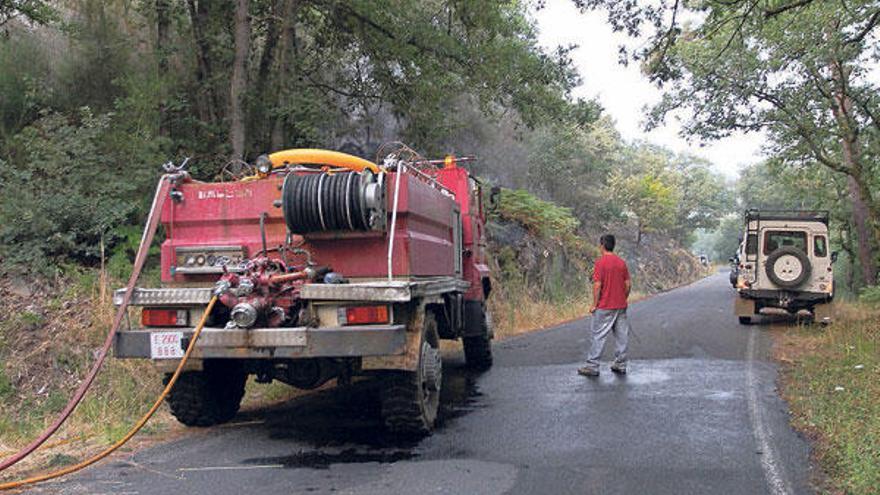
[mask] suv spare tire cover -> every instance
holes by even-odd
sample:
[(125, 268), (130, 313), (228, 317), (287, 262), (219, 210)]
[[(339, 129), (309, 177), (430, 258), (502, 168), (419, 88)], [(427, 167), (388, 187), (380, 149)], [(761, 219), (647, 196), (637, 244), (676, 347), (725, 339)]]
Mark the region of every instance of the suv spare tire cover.
[(784, 247), (776, 250), (767, 257), (765, 270), (767, 275), (772, 282), (780, 287), (789, 288), (795, 288), (801, 285), (811, 277), (812, 265), (804, 252), (799, 249), (792, 247)]

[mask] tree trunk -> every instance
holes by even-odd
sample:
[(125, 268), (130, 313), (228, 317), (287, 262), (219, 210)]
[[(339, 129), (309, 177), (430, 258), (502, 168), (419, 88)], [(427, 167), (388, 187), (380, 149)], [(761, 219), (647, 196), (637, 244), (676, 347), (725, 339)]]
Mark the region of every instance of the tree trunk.
[(157, 50), (158, 67), (161, 75), (167, 71), (168, 67), (169, 33), (170, 22), (169, 15), (169, 0), (155, 0), (157, 35), (157, 42), (156, 46)]
[(858, 123), (852, 116), (852, 102), (848, 94), (850, 70), (840, 61), (832, 61), (831, 66), (836, 91), (833, 97), (834, 103), (832, 110), (838, 125), (841, 137), (842, 160), (848, 176), (848, 186), (853, 212), (853, 221), (857, 235), (857, 251), (862, 273), (862, 280), (867, 285), (875, 285), (877, 281), (877, 268), (874, 244), (880, 244), (880, 230), (876, 230), (880, 224), (880, 213), (864, 176), (859, 148), (859, 134)]
[[(278, 53), (278, 62), (276, 74), (277, 88), (276, 92), (278, 96), (277, 104), (278, 108), (286, 108), (291, 86), (297, 83), (294, 76), (290, 74), (292, 66), (296, 65), (292, 62), (296, 55), (295, 47), (296, 39), (295, 29), (296, 25), (297, 5), (296, 0), (284, 0), (283, 21), (280, 42), (280, 49)], [(284, 132), (285, 116), (278, 114), (274, 119), (271, 131), (270, 144), (272, 150), (281, 149), (289, 144)]]
[(236, 5), (234, 31), (234, 56), (230, 86), (229, 123), (229, 136), (232, 153), (231, 159), (244, 159), (245, 135), (245, 119), (243, 105), (243, 96), (247, 82), (247, 62), (250, 46), (250, 28), (248, 15), (249, 5), (249, 0), (237, 0)]
[[(170, 25), (169, 10), (169, 0), (156, 0), (155, 4), (156, 14), (157, 37), (156, 44), (156, 51), (159, 79), (164, 78), (168, 71), (168, 62), (170, 45), (169, 40), (169, 29)], [(166, 120), (165, 116), (166, 112), (165, 98), (162, 98), (159, 105), (159, 115), (158, 132), (160, 136), (168, 136), (168, 131), (165, 124)]]
[(213, 123), (218, 120), (217, 110), (220, 106), (213, 87), (213, 76), (209, 53), (210, 49), (205, 33), (209, 15), (204, 1), (188, 0), (187, 4), (193, 31), (193, 36), (196, 48), (197, 68), (196, 76), (199, 88), (205, 93), (199, 95), (201, 100), (197, 106), (199, 110), (201, 120)]
[(853, 211), (853, 221), (857, 236), (856, 237), (858, 257), (861, 267), (863, 283), (867, 285), (877, 285), (877, 268), (875, 256), (872, 246), (872, 240), (876, 239), (871, 225), (872, 221), (869, 208), (863, 195), (862, 188), (858, 179), (850, 175), (847, 180)]

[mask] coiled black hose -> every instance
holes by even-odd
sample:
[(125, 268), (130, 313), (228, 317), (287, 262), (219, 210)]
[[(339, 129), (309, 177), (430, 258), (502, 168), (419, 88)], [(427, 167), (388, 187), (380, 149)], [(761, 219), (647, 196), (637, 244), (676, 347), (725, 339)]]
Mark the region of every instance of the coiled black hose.
[[(372, 230), (371, 209), (368, 205), (367, 192), (367, 185), (376, 180), (372, 173), (343, 172), (330, 174), (321, 172), (298, 175), (292, 172), (285, 178), (282, 195), (282, 208), (287, 227), (291, 232), (299, 234), (326, 231), (365, 231)], [(381, 201), (374, 208), (382, 206)]]

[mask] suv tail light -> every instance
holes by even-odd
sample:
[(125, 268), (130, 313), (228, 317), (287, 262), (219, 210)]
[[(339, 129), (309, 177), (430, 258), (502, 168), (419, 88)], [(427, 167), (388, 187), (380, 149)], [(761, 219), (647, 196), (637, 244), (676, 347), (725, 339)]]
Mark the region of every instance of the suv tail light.
[(148, 327), (163, 327), (188, 326), (188, 311), (184, 309), (171, 309), (149, 308), (143, 308), (141, 317), (142, 325)]
[(363, 306), (341, 307), (338, 311), (338, 320), (340, 325), (376, 324), (389, 322), (389, 315), (388, 306), (384, 305), (376, 306)]

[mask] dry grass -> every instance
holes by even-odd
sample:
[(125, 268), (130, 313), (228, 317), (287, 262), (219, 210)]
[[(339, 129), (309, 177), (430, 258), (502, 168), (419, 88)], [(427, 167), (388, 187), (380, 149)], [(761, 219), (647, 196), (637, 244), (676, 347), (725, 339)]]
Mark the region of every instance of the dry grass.
[(536, 299), (527, 293), (516, 293), (505, 298), (499, 297), (490, 297), (489, 308), (492, 314), (496, 339), (502, 339), (554, 325), (586, 315), (593, 299), (587, 288), (567, 298), (558, 302)]
[(861, 306), (840, 304), (836, 323), (830, 326), (807, 325), (775, 330), (775, 355), (784, 365), (782, 379), (783, 394), (792, 409), (793, 425), (814, 440), (815, 456), (829, 477), (822, 482), (824, 491), (837, 494), (880, 494), (880, 322), (880, 312)]
[[(0, 319), (4, 345), (0, 351), (5, 386), (0, 391), (0, 454), (7, 456), (31, 440), (55, 419), (94, 362), (94, 356), (104, 341), (113, 313), (106, 288), (102, 291), (98, 276), (94, 272), (78, 271), (56, 286), (30, 286), (31, 294), (12, 292), (10, 282), (0, 286), (6, 319)], [(100, 449), (119, 437), (144, 413), (161, 389), (161, 377), (148, 363), (108, 358), (94, 384), (72, 416), (42, 449), (2, 474), (7, 479), (49, 465), (58, 466), (79, 460)], [(170, 415), (163, 409), (145, 429), (147, 435), (170, 430)]]

